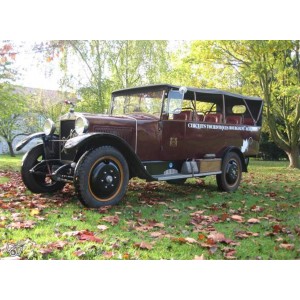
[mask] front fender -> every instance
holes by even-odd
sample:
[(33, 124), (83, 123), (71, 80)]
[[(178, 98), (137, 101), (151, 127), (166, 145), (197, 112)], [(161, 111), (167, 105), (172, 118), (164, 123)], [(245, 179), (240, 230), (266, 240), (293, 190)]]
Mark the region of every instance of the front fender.
[(150, 181), (156, 180), (145, 169), (142, 163), (137, 155), (129, 144), (118, 136), (106, 133), (87, 133), (70, 139), (66, 141), (65, 145), (63, 150), (67, 153), (75, 149), (77, 153), (75, 160), (79, 159), (85, 152), (98, 147), (105, 146), (110, 146), (114, 147), (120, 151), (125, 158), (130, 168), (132, 174), (141, 178), (146, 179)]
[(64, 146), (64, 150), (67, 152), (72, 149), (76, 147), (76, 148), (79, 147), (84, 144), (88, 142), (94, 138), (97, 136), (95, 135), (101, 135), (103, 134), (92, 133), (88, 133), (86, 134), (81, 135), (68, 139), (66, 142)]
[(32, 140), (38, 138), (43, 138), (45, 137), (45, 133), (43, 132), (37, 132), (39, 133), (35, 133), (28, 136), (22, 140), (18, 143), (17, 143), (16, 147), (16, 151), (19, 151), (25, 146)]

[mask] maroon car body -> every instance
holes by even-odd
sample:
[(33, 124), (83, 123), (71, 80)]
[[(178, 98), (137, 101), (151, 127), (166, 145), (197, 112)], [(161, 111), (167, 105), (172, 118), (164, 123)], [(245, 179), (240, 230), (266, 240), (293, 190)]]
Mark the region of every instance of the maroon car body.
[[(125, 193), (128, 180), (133, 177), (139, 177), (148, 180), (163, 180), (175, 184), (182, 184), (188, 178), (216, 175), (218, 186), (221, 190), (231, 192), (238, 188), (242, 172), (247, 170), (248, 157), (257, 155), (261, 130), (263, 101), (257, 97), (249, 97), (220, 90), (189, 88), (165, 84), (160, 84), (119, 90), (112, 93), (111, 106), (108, 114), (91, 114), (74, 112), (72, 108), (60, 121), (60, 135), (54, 135), (53, 124), (49, 119), (44, 133), (38, 133), (29, 137), (17, 146), (19, 150), (30, 140), (37, 137), (43, 138), (43, 144), (30, 151), (23, 160), (22, 173), (24, 183), (32, 192), (51, 192), (62, 188), (65, 182), (73, 182), (83, 204), (90, 207), (115, 204), (121, 200)], [(41, 160), (37, 160), (37, 155), (42, 156)]]

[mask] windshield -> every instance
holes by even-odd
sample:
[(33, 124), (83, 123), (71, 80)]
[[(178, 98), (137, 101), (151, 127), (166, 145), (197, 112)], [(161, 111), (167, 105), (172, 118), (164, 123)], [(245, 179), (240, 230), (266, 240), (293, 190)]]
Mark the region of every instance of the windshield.
[(164, 91), (157, 91), (153, 92), (149, 92), (139, 93), (117, 96), (112, 99), (112, 115), (120, 115), (136, 113), (146, 113), (154, 115), (160, 117), (161, 112), (162, 102)]

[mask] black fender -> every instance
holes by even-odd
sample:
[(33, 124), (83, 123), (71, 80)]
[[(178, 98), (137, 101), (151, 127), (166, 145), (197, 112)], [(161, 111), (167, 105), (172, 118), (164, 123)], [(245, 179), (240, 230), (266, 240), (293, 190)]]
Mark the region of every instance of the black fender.
[(76, 154), (75, 161), (78, 161), (82, 156), (87, 151), (103, 146), (110, 146), (114, 147), (120, 151), (124, 156), (128, 164), (130, 170), (131, 178), (136, 176), (140, 178), (145, 179), (149, 181), (153, 181), (157, 179), (152, 177), (144, 167), (141, 161), (132, 148), (128, 143), (119, 137), (115, 135), (107, 133), (87, 133), (70, 139), (66, 141), (63, 150), (67, 153), (76, 150)]
[(242, 171), (244, 172), (248, 172), (247, 168), (247, 164), (246, 164), (244, 155), (243, 154), (239, 148), (232, 146), (228, 147), (227, 147), (223, 153), (222, 160), (224, 159), (227, 154), (227, 153), (232, 152), (234, 152), (238, 154), (241, 160), (242, 167)]
[(59, 139), (59, 136), (55, 134), (48, 136), (43, 132), (38, 132), (33, 134), (32, 134), (28, 136), (18, 143), (17, 143), (16, 147), (16, 151), (19, 151), (25, 146), (32, 140), (35, 139), (40, 138), (42, 139), (44, 144), (48, 141), (55, 140)]
[(16, 147), (16, 151), (19, 151), (20, 150), (25, 146), (32, 140), (38, 138), (42, 138), (42, 140), (45, 136), (45, 133), (43, 132), (37, 132), (39, 133), (35, 133), (28, 136), (22, 140), (18, 143), (17, 143)]

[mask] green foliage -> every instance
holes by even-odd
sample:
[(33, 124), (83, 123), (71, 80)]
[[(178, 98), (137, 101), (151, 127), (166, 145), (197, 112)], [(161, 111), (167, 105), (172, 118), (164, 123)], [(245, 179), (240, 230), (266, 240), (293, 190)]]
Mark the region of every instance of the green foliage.
[(27, 112), (26, 100), (25, 96), (20, 93), (16, 92), (15, 88), (7, 83), (5, 84), (0, 84), (0, 101), (1, 106), (0, 113), (0, 137), (5, 140), (8, 144), (12, 157), (14, 154), (12, 147), (12, 143), (15, 137), (20, 134), (27, 134), (27, 129), (26, 125), (22, 116)]
[(108, 56), (109, 68), (111, 72), (112, 89), (119, 89), (132, 87), (144, 84), (155, 83), (160, 82), (162, 74), (166, 73), (168, 54), (166, 51), (167, 45), (167, 41), (132, 40), (126, 40), (122, 41), (111, 41), (108, 43), (110, 51)]
[(205, 87), (218, 87), (233, 91), (251, 95), (260, 95), (265, 101), (265, 114), (269, 127), (272, 138), (277, 145), (288, 154), (290, 161), (290, 166), (300, 168), (298, 160), (299, 152), (298, 148), (300, 137), (300, 99), (299, 95), (300, 73), (300, 65), (299, 54), (300, 41), (194, 41), (191, 46), (190, 54), (184, 59), (184, 64), (188, 64), (190, 69), (192, 69), (194, 74), (198, 74), (199, 82)]
[[(48, 61), (52, 61), (56, 56), (60, 56), (60, 66), (64, 70), (65, 75), (61, 82), (63, 86), (77, 90), (82, 98), (82, 102), (77, 106), (81, 110), (102, 113), (107, 110), (110, 100), (110, 95), (113, 90), (145, 84), (156, 83), (161, 82), (162, 74), (167, 73), (168, 63), (167, 41), (145, 41), (141, 40), (137, 41), (132, 40), (116, 41), (110, 41), (94, 40), (86, 41), (82, 40), (80, 41), (52, 41), (46, 45), (39, 45), (39, 47), (46, 48), (47, 52), (46, 56)], [(80, 71), (78, 75), (74, 75), (73, 66), (75, 61), (80, 67)]]

